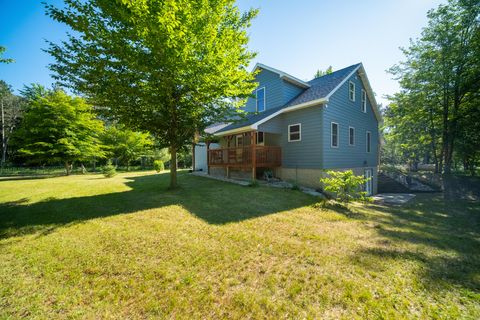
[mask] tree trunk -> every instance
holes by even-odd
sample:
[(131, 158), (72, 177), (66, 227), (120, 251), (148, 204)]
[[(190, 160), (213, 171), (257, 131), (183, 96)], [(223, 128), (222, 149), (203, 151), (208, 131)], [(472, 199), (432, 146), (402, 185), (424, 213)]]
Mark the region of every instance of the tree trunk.
[(64, 165), (65, 165), (66, 175), (69, 176), (70, 174), (70, 168), (71, 168), (69, 163), (67, 160)]
[(170, 150), (171, 157), (170, 164), (170, 189), (173, 189), (177, 187), (177, 151), (175, 147), (171, 147)]
[(0, 103), (1, 105), (1, 117), (2, 135), (2, 149), (1, 168), (2, 166), (2, 169), (5, 164), (6, 160), (6, 143), (5, 130), (5, 126), (4, 111), (3, 98)]

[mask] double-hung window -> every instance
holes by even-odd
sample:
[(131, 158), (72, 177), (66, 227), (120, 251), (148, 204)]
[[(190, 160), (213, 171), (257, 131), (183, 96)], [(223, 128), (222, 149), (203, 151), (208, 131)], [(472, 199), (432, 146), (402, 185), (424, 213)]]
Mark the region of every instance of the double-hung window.
[(355, 128), (353, 127), (349, 127), (349, 144), (350, 146), (354, 146), (355, 144)]
[(265, 87), (263, 87), (256, 90), (256, 108), (257, 112), (261, 112), (265, 111), (266, 106)]
[(371, 133), (372, 132), (368, 131), (366, 133), (366, 152), (369, 153), (371, 152)]
[(331, 147), (336, 148), (338, 147), (339, 143), (339, 127), (338, 123), (332, 122), (331, 125)]
[(366, 91), (362, 89), (362, 112), (366, 113), (367, 107), (367, 98)]
[(288, 142), (292, 142), (301, 141), (301, 125), (300, 123), (298, 124), (293, 124), (288, 126)]
[(349, 99), (354, 102), (355, 100), (355, 83), (351, 81), (349, 81)]

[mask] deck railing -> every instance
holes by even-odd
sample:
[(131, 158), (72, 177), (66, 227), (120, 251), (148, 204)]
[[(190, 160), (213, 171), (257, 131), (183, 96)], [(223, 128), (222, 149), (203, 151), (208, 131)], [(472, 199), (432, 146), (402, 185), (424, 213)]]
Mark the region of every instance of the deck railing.
[[(234, 167), (252, 167), (253, 159), (253, 146), (245, 146), (243, 147), (226, 148), (216, 149), (209, 149), (209, 166), (227, 167), (225, 166)], [(255, 148), (256, 156), (255, 167), (264, 167), (269, 168), (281, 166), (281, 147), (275, 146), (265, 146), (257, 145)]]

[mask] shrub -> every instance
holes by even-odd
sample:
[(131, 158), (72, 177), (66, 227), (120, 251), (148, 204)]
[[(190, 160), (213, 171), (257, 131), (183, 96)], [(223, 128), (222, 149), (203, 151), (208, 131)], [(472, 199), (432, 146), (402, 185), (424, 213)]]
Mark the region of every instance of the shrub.
[(103, 175), (107, 178), (110, 178), (116, 175), (116, 170), (115, 165), (114, 167), (109, 159), (107, 163), (102, 169), (102, 171)]
[(154, 166), (154, 168), (157, 172), (158, 173), (165, 170), (164, 162), (161, 160), (155, 160), (153, 164)]
[(328, 177), (323, 178), (319, 179), (322, 184), (325, 191), (333, 195), (336, 200), (345, 203), (347, 203), (353, 200), (367, 201), (370, 199), (366, 196), (366, 192), (362, 190), (362, 186), (366, 184), (367, 178), (361, 175), (359, 176), (354, 175), (353, 170), (349, 170), (345, 171), (326, 171)]

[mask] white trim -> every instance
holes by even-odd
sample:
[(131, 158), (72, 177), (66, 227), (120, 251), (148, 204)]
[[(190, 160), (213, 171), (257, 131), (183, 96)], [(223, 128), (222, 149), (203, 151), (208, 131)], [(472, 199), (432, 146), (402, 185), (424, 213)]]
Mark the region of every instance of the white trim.
[[(257, 131), (256, 136), (256, 141), (257, 145), (264, 145), (265, 141), (265, 132), (261, 131)], [(259, 138), (259, 133), (262, 133), (263, 137), (263, 141), (261, 142), (259, 142), (258, 136)]]
[[(349, 81), (348, 92), (349, 100), (353, 102), (355, 102), (356, 94), (356, 86), (354, 82), (353, 81)], [(353, 85), (353, 98), (352, 100), (351, 93), (351, 85)]]
[(373, 110), (378, 122), (380, 127), (383, 123), (383, 119), (379, 110), (375, 97), (364, 68), (361, 62), (357, 68), (356, 68), (346, 77), (324, 98), (328, 101), (333, 94), (341, 87), (342, 87), (345, 82), (358, 71), (365, 88)]
[(258, 125), (259, 125), (282, 113), (285, 113), (294, 111), (308, 107), (321, 104), (324, 104), (329, 101), (321, 97), (321, 99), (314, 100), (310, 101), (300, 104), (281, 109), (278, 111), (266, 117), (251, 125), (251, 128), (255, 130), (258, 129)]
[[(294, 124), (288, 125), (288, 142), (296, 142), (301, 141), (301, 123), (298, 123)], [(290, 129), (292, 126), (296, 126), (298, 125), (299, 127), (299, 132), (298, 130), (299, 135), (299, 139), (295, 140), (291, 140), (290, 137), (291, 133)]]
[[(355, 144), (356, 132), (355, 127), (349, 126), (348, 135), (348, 140), (349, 146), (355, 146)], [(351, 142), (350, 139), (350, 130), (353, 129), (353, 144), (349, 143)]]
[[(261, 87), (257, 89), (256, 88), (255, 94), (256, 92), (256, 111), (258, 112), (262, 112), (266, 111), (266, 89), (264, 85), (263, 87)], [(261, 111), (258, 110), (258, 91), (262, 90), (263, 89), (264, 91), (264, 99), (263, 97), (264, 103), (264, 109)]]
[[(251, 125), (246, 126), (217, 133), (214, 133), (215, 136), (220, 136), (254, 130), (257, 130), (259, 125), (282, 113), (293, 111), (304, 108), (320, 104), (326, 105), (329, 101), (330, 97), (341, 87), (358, 71), (361, 79), (366, 90), (368, 99), (369, 99), (376, 118), (380, 126), (382, 125), (383, 121), (370, 84), (364, 69), (363, 64), (359, 64), (356, 68), (335, 87), (326, 97), (291, 106), (280, 110), (266, 117)], [(277, 70), (258, 63), (257, 64), (253, 71), (255, 71), (257, 67), (263, 68), (277, 73), (283, 73)]]
[[(335, 122), (331, 122), (330, 130), (331, 128), (330, 137), (330, 144), (331, 148), (337, 148), (339, 147), (340, 137), (340, 131), (339, 124)], [(333, 144), (333, 124), (336, 124), (337, 128), (337, 138), (336, 140), (337, 144), (335, 147)]]
[(361, 111), (364, 113), (368, 112), (367, 111), (367, 94), (365, 90), (363, 89), (361, 89)]
[(261, 63), (256, 63), (256, 64), (251, 72), (255, 72), (258, 68), (267, 70), (278, 74), (280, 78), (290, 82), (301, 87), (305, 88), (309, 88), (310, 86), (311, 85), (306, 82), (301, 80), (289, 74), (277, 69), (268, 66)]
[[(368, 153), (371, 153), (371, 148), (372, 150), (371, 146), (372, 148), (371, 140), (372, 134), (371, 136), (371, 131), (368, 131), (367, 129), (365, 137), (366, 138), (365, 143), (365, 149), (366, 147), (365, 151)], [(370, 145), (370, 150), (368, 150), (368, 149), (369, 143)], [(370, 135), (370, 139), (369, 139), (368, 138), (369, 134)], [(370, 143), (369, 142), (368, 144), (368, 141), (370, 140)]]

